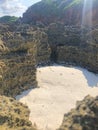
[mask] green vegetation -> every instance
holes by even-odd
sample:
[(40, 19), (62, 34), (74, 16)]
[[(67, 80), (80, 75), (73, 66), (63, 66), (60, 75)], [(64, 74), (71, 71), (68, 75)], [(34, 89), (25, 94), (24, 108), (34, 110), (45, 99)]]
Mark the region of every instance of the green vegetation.
[(2, 16), (4, 17), (0, 17), (0, 23), (7, 23), (5, 24), (10, 23), (11, 23), (15, 22), (18, 18), (14, 16)]
[(53, 0), (41, 0), (44, 2), (48, 4), (51, 4)]
[(81, 3), (81, 0), (74, 0), (66, 6), (65, 7), (64, 9), (67, 9), (72, 7), (73, 5), (73, 7)]

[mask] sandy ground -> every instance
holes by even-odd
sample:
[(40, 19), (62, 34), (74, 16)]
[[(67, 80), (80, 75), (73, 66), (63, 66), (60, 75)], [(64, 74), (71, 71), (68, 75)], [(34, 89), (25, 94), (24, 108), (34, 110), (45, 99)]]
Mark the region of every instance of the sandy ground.
[(33, 124), (37, 124), (39, 130), (56, 130), (61, 124), (63, 119), (64, 113), (68, 112), (71, 108), (75, 107), (76, 101), (78, 100), (82, 100), (85, 96), (89, 94), (93, 96), (94, 96), (98, 95), (98, 75), (92, 74), (94, 73), (89, 72), (85, 69), (84, 69), (77, 67), (67, 67), (59, 66), (55, 65), (57, 66), (42, 67), (37, 69), (37, 78), (40, 88), (38, 88), (30, 90), (24, 92), (20, 95), (15, 98), (28, 106), (31, 112), (30, 115), (30, 120), (31, 120)]

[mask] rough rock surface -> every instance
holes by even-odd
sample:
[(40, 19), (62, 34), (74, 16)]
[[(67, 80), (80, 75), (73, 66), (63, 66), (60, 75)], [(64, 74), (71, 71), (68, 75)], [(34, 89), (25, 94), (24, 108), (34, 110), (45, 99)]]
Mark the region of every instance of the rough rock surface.
[(34, 34), (34, 40), (36, 47), (36, 53), (35, 51), (36, 55), (36, 64), (39, 64), (46, 63), (50, 62), (50, 56), (51, 52), (50, 47), (48, 42), (48, 38), (47, 33), (43, 32), (45, 31), (37, 30)]
[(6, 51), (7, 49), (3, 43), (3, 42), (0, 38), (0, 52)]
[(87, 69), (96, 73), (98, 73), (98, 38), (97, 33), (98, 35), (98, 29), (93, 28), (91, 32), (89, 29), (90, 28), (81, 29), (81, 27), (79, 26), (64, 26), (63, 24), (59, 23), (53, 23), (49, 25), (47, 31), (49, 43), (51, 50), (51, 60), (60, 63), (71, 64), (81, 66), (87, 68)]
[[(49, 61), (61, 63), (78, 65), (86, 68), (93, 72), (98, 73), (98, 12), (98, 7), (97, 9), (98, 1), (94, 0), (92, 11), (92, 21), (93, 25), (92, 29), (87, 27), (83, 28), (80, 27), (81, 23), (82, 13), (83, 9), (83, 5), (82, 0), (42, 0), (42, 1), (32, 6), (24, 13), (23, 18), (18, 20), (15, 24), (0, 24), (0, 94), (14, 97), (18, 94), (27, 89), (37, 87), (36, 74), (36, 68), (37, 64), (41, 64), (46, 63), (46, 65)], [(98, 107), (97, 98), (93, 99), (94, 98), (87, 98), (83, 100), (85, 108), (84, 106), (83, 110), (78, 104), (77, 108), (65, 116), (67, 126), (64, 121), (60, 129), (61, 130), (78, 130), (92, 130), (98, 130), (98, 110), (97, 105)], [(6, 125), (13, 119), (6, 117), (7, 121), (4, 125), (5, 127), (0, 126), (2, 130), (5, 129)], [(5, 119), (2, 114), (3, 110), (1, 110), (0, 119), (2, 125), (2, 118), (5, 122)], [(87, 18), (90, 15), (88, 10), (85, 14)], [(75, 112), (76, 116), (68, 116)], [(74, 119), (75, 125), (72, 126)], [(24, 23), (30, 23), (28, 24), (22, 24)], [(86, 115), (84, 114), (86, 110)], [(81, 111), (80, 113), (80, 109), (82, 109)], [(7, 103), (10, 105), (12, 104)], [(6, 99), (8, 101), (10, 100)], [(90, 116), (89, 114), (90, 111)]]
[(0, 94), (3, 94), (8, 96), (12, 96), (14, 97), (22, 91), (30, 88), (34, 88), (37, 87), (36, 74), (36, 65), (40, 63), (45, 63), (49, 62), (50, 58), (50, 50), (49, 48), (47, 34), (44, 32), (37, 29), (38, 28), (31, 27), (28, 25), (20, 25), (19, 27), (17, 26), (13, 26), (14, 30), (9, 30), (13, 28), (8, 27), (8, 31), (6, 33), (5, 31), (7, 28), (7, 26), (5, 30), (3, 26), (2, 27), (2, 31), (1, 36), (3, 41), (8, 49), (6, 51), (2, 51), (0, 55), (0, 60), (5, 64), (5, 68), (3, 69), (2, 70), (2, 75), (1, 73), (2, 79), (0, 82), (1, 85), (0, 90)]
[[(59, 21), (65, 24), (70, 25), (81, 25), (82, 23), (83, 12), (85, 7), (84, 2), (86, 1), (82, 0), (43, 0), (41, 1), (36, 4), (35, 4), (28, 8), (28, 9), (23, 15), (22, 21), (25, 23), (27, 23), (36, 24), (41, 26), (45, 25)], [(95, 26), (98, 22), (98, 10), (97, 5), (98, 7), (98, 2), (97, 0), (93, 0), (92, 13), (92, 22)], [(88, 8), (85, 14), (86, 19), (85, 22), (86, 20), (86, 25), (88, 25), (90, 19), (89, 17), (91, 12)], [(91, 5), (91, 1), (89, 2)], [(88, 5), (89, 8), (89, 3)]]
[(21, 103), (20, 103), (12, 98), (9, 98), (4, 96), (0, 96), (0, 130), (35, 130), (37, 129), (33, 127), (31, 122), (29, 120), (29, 115), (30, 111), (29, 111), (27, 106), (26, 106)]
[[(37, 86), (36, 77), (36, 64), (34, 54), (29, 55), (28, 52), (30, 48), (34, 49), (35, 48), (34, 44), (30, 41), (27, 42), (26, 39), (23, 38), (17, 30), (17, 32), (11, 31), (10, 32), (9, 28), (7, 32), (3, 31), (2, 32), (1, 36), (3, 41), (8, 49), (6, 51), (2, 51), (2, 53), (0, 55), (0, 61), (4, 63), (5, 65), (5, 69), (4, 67), (2, 68), (1, 66), (2, 72), (2, 80), (0, 80), (1, 87), (0, 88), (0, 94), (9, 96), (13, 96), (13, 97), (20, 93), (22, 91), (31, 87), (35, 87)], [(2, 31), (4, 29), (3, 27)]]
[(88, 95), (89, 96), (87, 96), (82, 100), (84, 101), (78, 101), (76, 105), (76, 108), (71, 110), (70, 112), (64, 115), (64, 118), (62, 124), (58, 130), (97, 130), (98, 128), (98, 97), (96, 97), (94, 98)]

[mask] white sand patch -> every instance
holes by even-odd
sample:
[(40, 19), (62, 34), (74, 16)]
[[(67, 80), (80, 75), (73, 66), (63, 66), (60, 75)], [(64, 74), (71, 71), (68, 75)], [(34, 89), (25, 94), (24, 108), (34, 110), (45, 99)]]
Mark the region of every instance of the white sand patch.
[(40, 130), (55, 130), (61, 125), (63, 118), (64, 114), (69, 111), (70, 111), (71, 108), (75, 107), (75, 104), (77, 100), (79, 100), (83, 99), (86, 95), (90, 94), (90, 95), (94, 96), (98, 95), (98, 75), (92, 74), (94, 73), (89, 72), (85, 69), (84, 69), (77, 67), (72, 67), (54, 66), (50, 66), (46, 67), (42, 67), (37, 69), (37, 74), (38, 86), (39, 84), (40, 88), (38, 88), (30, 90), (24, 92), (20, 95), (15, 98), (19, 100), (19, 101), (27, 105), (28, 105), (29, 108), (31, 112), (30, 115), (30, 119), (34, 125), (35, 122)]

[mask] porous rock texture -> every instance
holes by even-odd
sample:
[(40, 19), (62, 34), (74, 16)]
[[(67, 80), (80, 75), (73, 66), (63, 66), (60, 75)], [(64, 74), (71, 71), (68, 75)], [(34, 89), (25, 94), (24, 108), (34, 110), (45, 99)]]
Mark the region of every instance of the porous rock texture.
[(96, 97), (94, 98), (88, 95), (89, 96), (87, 96), (81, 101), (77, 101), (76, 108), (71, 110), (70, 112), (64, 115), (64, 118), (62, 124), (58, 130), (97, 130), (98, 128), (98, 97)]
[[(83, 8), (83, 0), (41, 0), (43, 1), (37, 3), (37, 4), (33, 5), (23, 14), (23, 18), (21, 18), (14, 23), (10, 24), (6, 23), (7, 24), (0, 24), (0, 94), (3, 95), (14, 97), (19, 94), (26, 89), (33, 88), (37, 87), (36, 74), (36, 68), (38, 64), (45, 64), (47, 65), (50, 61), (54, 62), (74, 65), (78, 65), (96, 73), (98, 73), (98, 12), (98, 7), (97, 9), (98, 1), (96, 0), (93, 1), (92, 14), (92, 22), (93, 26), (90, 29), (86, 24), (83, 28), (81, 25), (81, 21)], [(94, 98), (88, 96), (84, 100), (79, 103), (76, 108), (69, 113), (65, 114), (63, 122), (59, 130), (98, 130), (98, 97)], [(7, 98), (3, 96), (0, 99), (0, 106), (1, 112), (0, 117), (0, 129), (4, 130), (8, 129), (17, 130), (33, 130), (31, 124), (25, 116), (25, 113), (20, 113), (19, 115), (20, 110), (14, 110), (14, 107), (17, 106), (17, 109), (19, 103), (10, 98)], [(26, 107), (21, 104), (20, 109), (27, 111), (26, 113), (29, 113)], [(88, 10), (85, 17), (88, 17), (90, 11)], [(21, 115), (21, 114), (23, 114), (23, 119)], [(13, 106), (13, 101), (15, 103)], [(17, 113), (17, 118), (15, 117)]]
[(89, 29), (90, 28), (82, 28), (82, 30), (80, 26), (64, 26), (63, 24), (59, 23), (53, 23), (49, 25), (47, 31), (49, 42), (49, 43), (51, 50), (51, 57), (50, 55), (51, 60), (56, 62), (59, 63), (63, 63), (72, 65), (76, 65), (87, 68), (87, 69), (96, 73), (98, 73), (98, 35), (97, 37), (98, 32), (98, 28), (93, 28), (91, 32)]
[[(13, 25), (14, 30), (7, 29), (9, 30), (7, 32), (3, 31), (5, 32), (2, 31), (1, 35), (2, 41), (8, 49), (1, 52), (0, 57), (0, 61), (4, 63), (5, 65), (5, 69), (3, 66), (2, 71), (2, 78), (0, 81), (1, 86), (0, 89), (0, 94), (14, 97), (18, 94), (24, 90), (37, 87), (36, 74), (36, 68), (37, 64), (41, 63), (45, 62), (43, 63), (49, 62), (50, 55), (50, 51), (48, 43), (47, 35), (45, 32), (41, 31), (36, 28), (31, 27), (28, 25), (22, 25), (18, 27), (17, 27)], [(4, 30), (4, 28), (2, 25), (2, 30)]]
[(14, 99), (9, 97), (9, 98), (4, 96), (0, 96), (0, 130), (36, 130), (36, 128), (32, 126), (32, 124), (29, 120), (29, 115), (30, 111), (29, 111), (27, 106), (22, 104), (23, 103), (20, 103)]
[[(97, 37), (98, 29), (98, 10), (97, 5), (98, 7), (98, 1), (96, 0), (93, 1), (91, 7), (92, 5), (92, 16), (91, 21), (92, 19), (92, 25), (90, 25), (90, 20), (91, 12), (90, 7), (91, 1), (90, 1), (87, 9), (84, 9), (86, 2), (83, 0), (43, 0), (28, 8), (21, 19), (21, 23), (27, 23), (31, 25), (35, 25), (40, 28), (44, 28), (44, 30), (47, 34), (48, 35), (48, 39), (51, 50), (50, 60), (54, 62), (71, 64), (78, 65), (84, 67), (93, 72), (98, 73), (98, 35)], [(83, 15), (83, 11), (86, 11), (84, 17)], [(84, 20), (85, 18), (84, 23), (83, 22), (83, 18)]]

